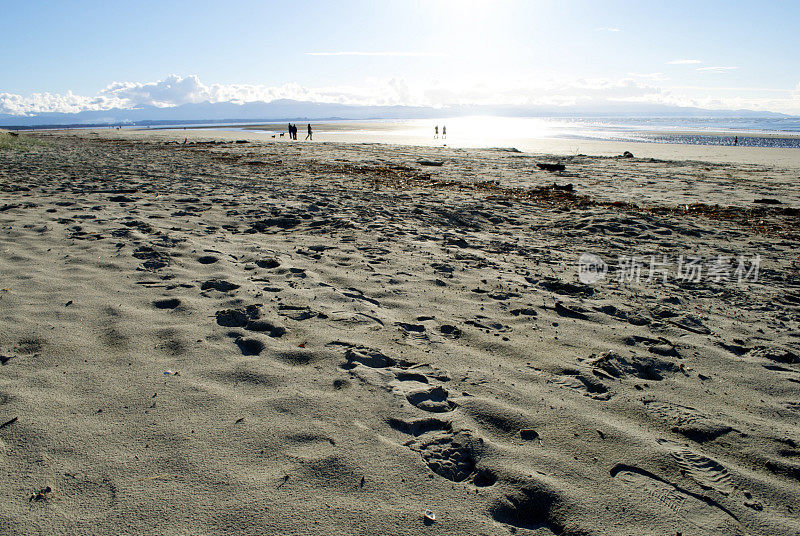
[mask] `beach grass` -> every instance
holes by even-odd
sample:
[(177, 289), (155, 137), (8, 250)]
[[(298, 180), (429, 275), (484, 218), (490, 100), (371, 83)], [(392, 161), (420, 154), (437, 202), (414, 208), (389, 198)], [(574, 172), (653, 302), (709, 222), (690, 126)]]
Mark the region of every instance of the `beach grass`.
[(14, 135), (11, 131), (0, 129), (0, 150), (29, 151), (37, 147), (43, 147), (49, 145), (47, 141), (25, 134)]

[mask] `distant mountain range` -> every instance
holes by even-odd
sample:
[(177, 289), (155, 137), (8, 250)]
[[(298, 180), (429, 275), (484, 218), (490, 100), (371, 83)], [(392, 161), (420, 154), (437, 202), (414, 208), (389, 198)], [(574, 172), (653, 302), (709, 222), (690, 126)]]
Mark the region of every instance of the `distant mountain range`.
[(610, 103), (606, 102), (573, 106), (509, 106), (463, 105), (440, 108), (411, 106), (360, 106), (299, 101), (283, 99), (269, 102), (253, 102), (241, 104), (208, 102), (169, 107), (145, 107), (71, 113), (40, 113), (27, 116), (0, 114), (0, 126), (27, 128), (53, 126), (86, 126), (172, 124), (195, 122), (212, 122), (261, 121), (268, 122), (307, 121), (338, 119), (364, 120), (369, 119), (420, 119), (471, 116), (608, 118), (615, 117), (638, 118), (656, 117), (707, 118), (774, 118), (791, 117), (784, 114), (746, 110), (713, 110), (652, 104)]

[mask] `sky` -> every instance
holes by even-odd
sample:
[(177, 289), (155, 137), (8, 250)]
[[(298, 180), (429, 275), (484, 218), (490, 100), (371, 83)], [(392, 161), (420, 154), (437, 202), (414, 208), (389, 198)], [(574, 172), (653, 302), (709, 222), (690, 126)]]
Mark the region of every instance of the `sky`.
[(716, 109), (768, 110), (800, 116), (800, 1), (736, 1), (510, 0), (232, 1), (88, 1), (0, 0), (0, 115), (145, 106), (173, 106), (191, 102), (268, 101), (281, 98), (353, 104), (448, 106), (453, 104), (596, 105), (611, 102), (656, 103)]

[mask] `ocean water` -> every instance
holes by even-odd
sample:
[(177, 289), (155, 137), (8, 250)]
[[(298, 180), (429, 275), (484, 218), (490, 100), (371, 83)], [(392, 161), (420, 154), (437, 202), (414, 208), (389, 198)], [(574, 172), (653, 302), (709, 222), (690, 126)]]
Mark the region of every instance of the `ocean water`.
[[(492, 117), (459, 117), (435, 120), (375, 121), (316, 123), (316, 130), (327, 135), (346, 137), (358, 135), (392, 143), (392, 139), (414, 139), (423, 144), (428, 144), (430, 140), (446, 141), (453, 146), (514, 146), (516, 142), (547, 139), (640, 142), (675, 144), (731, 146), (736, 138), (738, 146), (800, 148), (800, 118), (605, 118), (601, 119), (575, 118), (514, 118)], [(441, 127), (447, 127), (447, 139), (442, 138)], [(435, 126), (439, 127), (438, 137), (434, 138)]]
[[(445, 143), (454, 147), (498, 147), (531, 146), (535, 140), (574, 140), (577, 145), (581, 140), (660, 143), (669, 144), (732, 146), (736, 136), (738, 146), (800, 149), (800, 118), (596, 118), (518, 118), (496, 117), (456, 117), (441, 119), (402, 120), (339, 120), (311, 121), (317, 139), (324, 141), (361, 141), (426, 145)], [(232, 130), (271, 136), (285, 131), (286, 123), (264, 125), (258, 129), (252, 122), (224, 125), (194, 124), (169, 127), (193, 129), (202, 127), (223, 130)], [(296, 121), (301, 135), (305, 137), (306, 121)], [(447, 128), (447, 138), (442, 137), (442, 127)], [(440, 129), (435, 138), (435, 127)]]

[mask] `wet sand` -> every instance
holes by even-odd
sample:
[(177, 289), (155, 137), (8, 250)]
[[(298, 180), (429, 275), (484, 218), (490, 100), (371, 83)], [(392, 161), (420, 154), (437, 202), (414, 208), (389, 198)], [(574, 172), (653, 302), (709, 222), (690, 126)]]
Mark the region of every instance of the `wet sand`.
[[(800, 532), (800, 375), (797, 170), (792, 149), (773, 160), (770, 149), (753, 150), (759, 161), (717, 162), (713, 148), (665, 147), (675, 158), (658, 160), (630, 144), (637, 158), (533, 154), (507, 150), (267, 140), (239, 132), (97, 130), (39, 134), (49, 145), (0, 153), (0, 327), (0, 483), (3, 488), (0, 529), (3, 534), (338, 534), (794, 535)], [(606, 278), (589, 284), (577, 277), (583, 253), (597, 254), (609, 264)], [(680, 256), (704, 259), (697, 282), (675, 272)], [(739, 258), (750, 269), (758, 255), (759, 271), (736, 278)], [(651, 258), (668, 265), (646, 282)], [(538, 169), (542, 162), (565, 164), (561, 173)], [(629, 270), (631, 256), (641, 260), (640, 272)], [(726, 273), (712, 260), (729, 259)]]

